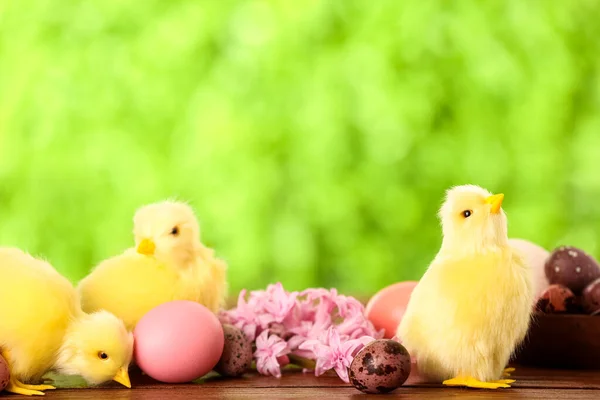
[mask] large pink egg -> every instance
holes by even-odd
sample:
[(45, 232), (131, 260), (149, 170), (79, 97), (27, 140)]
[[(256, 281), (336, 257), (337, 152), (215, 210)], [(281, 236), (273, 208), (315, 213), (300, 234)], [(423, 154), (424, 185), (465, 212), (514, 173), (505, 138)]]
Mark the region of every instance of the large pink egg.
[(535, 294), (536, 298), (540, 296), (549, 286), (549, 283), (545, 273), (545, 263), (550, 254), (547, 250), (529, 241), (521, 239), (509, 239), (509, 244), (514, 248), (520, 251), (525, 256), (528, 263), (532, 270)]
[(367, 304), (365, 312), (367, 317), (373, 324), (377, 330), (384, 329), (385, 331), (384, 338), (391, 338), (395, 336), (397, 328), (401, 321), (409, 301), (411, 293), (418, 283), (415, 281), (406, 281), (391, 285), (381, 290), (372, 297)]
[(190, 382), (210, 372), (217, 364), (222, 354), (224, 346), (224, 334), (221, 324), (215, 315), (205, 307), (197, 303), (189, 301), (172, 301), (156, 307), (143, 316), (136, 326), (134, 332), (134, 354), (137, 365), (149, 376), (159, 381), (170, 383), (177, 383)]

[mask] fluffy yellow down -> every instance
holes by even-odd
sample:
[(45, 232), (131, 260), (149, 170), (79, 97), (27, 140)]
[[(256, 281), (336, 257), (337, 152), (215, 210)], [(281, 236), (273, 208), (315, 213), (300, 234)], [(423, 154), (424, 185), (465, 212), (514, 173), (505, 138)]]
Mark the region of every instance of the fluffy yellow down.
[[(97, 384), (114, 379), (130, 387), (127, 370), (132, 354), (133, 339), (119, 319), (106, 312), (87, 315), (81, 311), (77, 294), (70, 282), (56, 271), (50, 264), (14, 248), (0, 248), (0, 281), (2, 285), (0, 292), (0, 349), (9, 365), (11, 380), (7, 390), (14, 393), (29, 395), (41, 395), (43, 391), (54, 387), (46, 385), (28, 385), (27, 382), (38, 381), (48, 370), (56, 370), (69, 374), (82, 375), (89, 383)], [(100, 358), (99, 353), (106, 353), (107, 359)]]
[(397, 333), (410, 354), (416, 358), (419, 372), (431, 380), (443, 382), (447, 385), (486, 388), (509, 387), (513, 380), (503, 378), (503, 372), (515, 347), (523, 340), (529, 325), (533, 299), (533, 287), (530, 269), (521, 256), (513, 251), (508, 242), (506, 216), (500, 207), (503, 199), (502, 195), (493, 195), (481, 188), (469, 185), (454, 188), (448, 192), (447, 198), (440, 211), (444, 236), (440, 250), (413, 292)]
[(223, 304), (227, 289), (226, 276), (227, 267), (225, 262), (215, 257), (213, 250), (206, 247), (200, 242), (200, 231), (196, 217), (191, 208), (182, 202), (165, 201), (144, 206), (137, 211), (134, 217), (134, 232), (136, 248), (127, 250), (122, 254), (101, 262), (78, 286), (83, 309), (88, 312), (104, 309), (113, 313), (123, 320), (129, 329), (133, 329), (142, 316), (157, 305), (173, 300), (188, 300), (200, 303), (216, 313)]

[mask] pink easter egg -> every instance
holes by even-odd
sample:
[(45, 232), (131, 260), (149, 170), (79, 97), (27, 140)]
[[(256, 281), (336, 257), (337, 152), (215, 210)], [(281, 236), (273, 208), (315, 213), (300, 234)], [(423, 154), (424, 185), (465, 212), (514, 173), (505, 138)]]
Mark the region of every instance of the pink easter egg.
[(411, 294), (418, 282), (414, 281), (406, 281), (393, 284), (381, 290), (370, 299), (365, 309), (365, 314), (377, 330), (384, 329), (385, 331), (384, 338), (391, 338), (395, 336), (397, 328), (406, 310)]
[(215, 315), (205, 307), (197, 303), (183, 300), (165, 303), (156, 307), (143, 316), (136, 326), (134, 332), (134, 355), (137, 365), (149, 376), (159, 381), (170, 383), (180, 383), (192, 381), (203, 376), (212, 370), (218, 362), (222, 354), (224, 346), (224, 334), (221, 324)]

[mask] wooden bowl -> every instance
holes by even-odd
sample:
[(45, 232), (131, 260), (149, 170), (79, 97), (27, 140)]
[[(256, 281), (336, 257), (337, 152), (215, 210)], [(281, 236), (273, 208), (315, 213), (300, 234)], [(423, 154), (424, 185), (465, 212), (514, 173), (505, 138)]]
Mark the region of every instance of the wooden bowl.
[(594, 316), (575, 314), (541, 314), (535, 314), (526, 338), (521, 348), (516, 351), (513, 360), (516, 364), (547, 368), (576, 369), (600, 369), (600, 316)]

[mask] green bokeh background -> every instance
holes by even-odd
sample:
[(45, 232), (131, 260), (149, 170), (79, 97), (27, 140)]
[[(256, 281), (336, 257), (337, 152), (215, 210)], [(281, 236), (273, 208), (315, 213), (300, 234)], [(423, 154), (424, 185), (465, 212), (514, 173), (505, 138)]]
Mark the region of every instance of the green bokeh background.
[(132, 215), (140, 205), (173, 196), (190, 201), (199, 215), (204, 241), (229, 263), (232, 295), (243, 287), (259, 288), (278, 280), (291, 289), (326, 285), (354, 295), (367, 295), (398, 280), (418, 279), (442, 241), (436, 214), (446, 187), (471, 182), (505, 194), (511, 236), (529, 239), (549, 249), (563, 243), (579, 246), (598, 257), (600, 178), (600, 2), (592, 0), (480, 1), (434, 2), (389, 0), (139, 1), (96, 1), (4, 0), (0, 2), (0, 244), (15, 245), (44, 256), (75, 283), (95, 264), (131, 245)]

